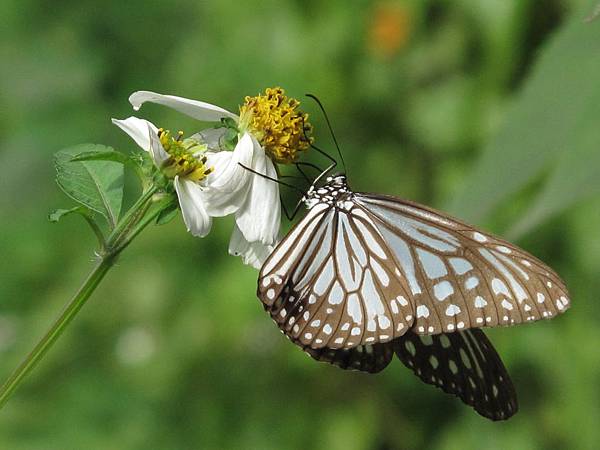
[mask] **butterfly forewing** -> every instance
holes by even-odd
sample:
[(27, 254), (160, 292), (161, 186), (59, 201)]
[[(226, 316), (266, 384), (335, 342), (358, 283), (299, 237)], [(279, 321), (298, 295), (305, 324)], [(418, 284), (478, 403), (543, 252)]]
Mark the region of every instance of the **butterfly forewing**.
[(365, 344), (390, 341), (406, 332), (412, 325), (414, 318), (414, 309), (409, 300), (408, 288), (400, 274), (393, 255), (386, 245), (371, 219), (351, 201), (344, 210), (329, 206), (318, 215), (309, 213), (282, 242), (263, 266), (260, 277), (258, 295), (273, 318), (287, 335), (301, 344), (315, 348), (351, 348)]
[(493, 420), (507, 419), (517, 412), (518, 407), (516, 394), (511, 380), (501, 360), (492, 345), (480, 329), (471, 329), (452, 333), (433, 335), (421, 335), (409, 333), (394, 342), (394, 350), (399, 359), (423, 381), (436, 386), (448, 393), (456, 395), (465, 403), (472, 406), (480, 414)]
[(373, 219), (384, 240), (395, 255), (414, 302), (416, 319), (414, 329), (417, 333), (430, 334), (474, 327), (509, 325), (553, 317), (569, 307), (568, 293), (560, 278), (548, 267), (522, 249), (433, 210), (419, 205), (391, 197), (368, 194), (355, 194), (354, 199)]

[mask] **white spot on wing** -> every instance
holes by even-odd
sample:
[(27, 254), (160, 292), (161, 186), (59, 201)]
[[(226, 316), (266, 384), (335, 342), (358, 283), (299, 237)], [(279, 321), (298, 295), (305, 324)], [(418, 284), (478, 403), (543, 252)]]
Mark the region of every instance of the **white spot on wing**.
[(460, 313), (461, 312), (460, 308), (456, 305), (454, 304), (452, 304), (448, 306), (446, 310), (446, 315), (450, 317), (452, 317)]
[[(479, 249), (479, 251), (485, 259), (489, 261), (503, 276), (509, 283), (512, 289), (515, 293), (518, 301), (520, 303), (527, 298), (527, 294), (524, 289), (520, 283), (516, 281), (512, 274), (493, 254), (486, 249)], [(512, 298), (511, 294), (505, 294), (511, 297)]]
[(442, 301), (446, 299), (446, 298), (454, 293), (454, 289), (452, 285), (449, 281), (442, 281), (434, 286), (434, 294), (438, 301)]
[(454, 258), (450, 258), (449, 261), (453, 269), (457, 275), (462, 275), (468, 272), (473, 269), (472, 265), (467, 259), (461, 258), (456, 257)]
[(487, 301), (482, 297), (480, 296), (478, 296), (475, 298), (474, 305), (476, 308), (483, 308), (487, 305)]
[(331, 284), (334, 277), (333, 259), (329, 259), (324, 268), (317, 279), (314, 286), (314, 292), (318, 295), (323, 295), (327, 290)]
[(385, 314), (385, 309), (378, 291), (376, 290), (370, 270), (366, 268), (361, 292), (368, 319)]
[(492, 289), (496, 295), (502, 294), (507, 296), (512, 297), (505, 283), (501, 280), (495, 277), (492, 281)]
[(382, 329), (386, 329), (390, 327), (390, 321), (387, 316), (383, 315), (379, 315), (381, 316), (378, 316), (378, 323), (380, 328)]
[(369, 260), (371, 266), (377, 277), (383, 286), (386, 287), (389, 285), (389, 278), (386, 272), (380, 264), (372, 257), (371, 256)]
[(430, 313), (428, 308), (424, 305), (419, 305), (416, 310), (416, 317), (418, 318), (422, 317), (425, 318), (429, 317)]
[(382, 227), (380, 231), (381, 232), (386, 243), (392, 250), (400, 263), (403, 272), (409, 285), (412, 294), (416, 295), (422, 292), (421, 288), (416, 278), (414, 262), (411, 252), (405, 241), (387, 229)]
[(487, 241), (488, 240), (487, 237), (482, 234), (478, 232), (474, 232), (473, 234), (473, 238), (477, 241), (482, 243)]
[(513, 305), (506, 299), (503, 299), (502, 303), (501, 301), (501, 305), (504, 309), (511, 310), (513, 309)]
[(387, 259), (387, 255), (379, 244), (376, 240), (371, 231), (378, 229), (371, 223), (371, 227), (367, 228), (361, 220), (355, 220), (354, 222), (358, 227), (362, 237), (367, 244), (371, 252), (378, 256), (380, 259), (385, 260)]
[(328, 303), (334, 305), (341, 303), (344, 297), (344, 292), (341, 286), (338, 281), (336, 281), (333, 287), (328, 296)]
[(367, 330), (371, 332), (375, 331), (377, 327), (374, 319), (370, 319), (367, 323)]
[(479, 284), (479, 278), (474, 276), (470, 277), (465, 281), (465, 287), (467, 290), (471, 290), (478, 286)]
[(347, 311), (348, 315), (352, 318), (354, 322), (358, 324), (362, 323), (362, 310), (359, 297), (357, 293), (352, 293), (348, 298), (347, 307)]
[[(315, 218), (325, 211), (330, 206), (326, 204), (318, 204), (309, 210), (308, 214), (300, 223), (286, 238), (271, 255), (260, 272), (265, 273), (270, 273), (279, 262), (284, 261), (278, 271), (280, 273), (287, 273), (292, 263), (296, 262), (297, 258), (305, 248), (307, 242), (311, 236), (313, 231), (321, 221)], [(292, 252), (288, 254), (289, 248), (293, 248)]]
[(433, 279), (439, 278), (447, 275), (447, 270), (442, 260), (437, 256), (432, 253), (419, 248), (417, 248), (416, 251), (418, 257), (423, 267), (428, 278)]

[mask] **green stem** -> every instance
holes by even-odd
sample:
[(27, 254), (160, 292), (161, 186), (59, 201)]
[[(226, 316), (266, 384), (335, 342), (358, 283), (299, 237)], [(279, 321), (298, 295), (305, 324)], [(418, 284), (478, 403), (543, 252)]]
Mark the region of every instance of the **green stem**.
[(98, 225), (95, 221), (90, 215), (86, 214), (82, 215), (96, 236), (101, 249), (105, 249), (106, 247), (106, 243), (104, 235), (102, 231)]
[(114, 255), (107, 255), (101, 259), (91, 272), (78, 291), (66, 306), (61, 314), (56, 320), (44, 336), (17, 368), (0, 389), (0, 408), (2, 408), (14, 391), (25, 377), (37, 364), (75, 316), (99, 284), (113, 264), (114, 260)]
[[(142, 219), (133, 226), (132, 226), (127, 234), (123, 239), (119, 241), (119, 245), (114, 250), (119, 253), (123, 251), (142, 230), (151, 223), (154, 222), (161, 212), (172, 203), (176, 200), (169, 196), (162, 199), (152, 206), (152, 210), (148, 214), (144, 215)], [(148, 211), (149, 207), (145, 210)]]
[(145, 209), (147, 204), (151, 201), (153, 195), (156, 193), (157, 189), (155, 186), (151, 186), (148, 190), (144, 192), (131, 208), (127, 212), (119, 222), (119, 223), (108, 237), (107, 242), (108, 251), (111, 252), (116, 243), (126, 235), (128, 231), (140, 218), (139, 212)]
[(69, 324), (89, 298), (114, 263), (117, 257), (142, 230), (154, 220), (164, 206), (174, 199), (169, 197), (159, 200), (149, 214), (147, 214), (152, 203), (152, 196), (157, 191), (156, 187), (152, 186), (142, 195), (119, 222), (107, 240), (98, 262), (72, 299), (68, 302), (60, 316), (56, 320), (34, 348), (20, 364), (0, 389), (0, 407), (1, 409), (29, 372), (33, 369), (64, 331)]

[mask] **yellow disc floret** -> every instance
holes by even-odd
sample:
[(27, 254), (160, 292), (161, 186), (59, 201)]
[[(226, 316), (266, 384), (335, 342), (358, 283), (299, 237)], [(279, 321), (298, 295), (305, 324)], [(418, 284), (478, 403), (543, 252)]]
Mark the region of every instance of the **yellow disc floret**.
[(179, 131), (176, 138), (171, 137), (170, 131), (162, 129), (158, 129), (158, 136), (161, 143), (169, 158), (161, 168), (164, 174), (171, 178), (178, 176), (194, 181), (200, 181), (214, 170), (205, 166), (207, 159), (204, 153), (207, 147), (195, 139), (191, 138), (183, 138), (183, 132)]
[(297, 161), (303, 151), (307, 150), (313, 140), (309, 135), (313, 129), (308, 120), (308, 114), (304, 113), (298, 109), (300, 103), (296, 99), (288, 98), (282, 88), (267, 88), (265, 94), (252, 97), (245, 97), (245, 103), (240, 108), (240, 129), (250, 131), (258, 140), (272, 160), (278, 163), (289, 164)]

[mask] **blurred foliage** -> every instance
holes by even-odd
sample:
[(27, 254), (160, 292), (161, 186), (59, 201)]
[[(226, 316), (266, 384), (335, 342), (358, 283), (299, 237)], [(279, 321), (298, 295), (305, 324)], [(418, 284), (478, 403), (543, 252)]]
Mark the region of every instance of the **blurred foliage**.
[[(507, 423), (490, 423), (453, 398), (421, 382), (397, 362), (378, 376), (351, 373), (313, 362), (281, 335), (254, 298), (256, 272), (225, 253), (232, 220), (218, 220), (210, 237), (200, 241), (187, 234), (180, 219), (145, 232), (124, 255), (74, 323), (0, 414), (0, 449), (221, 449), (225, 448), (414, 449), (594, 448), (600, 440), (600, 353), (600, 311), (594, 307), (600, 286), (600, 233), (598, 91), (600, 68), (597, 58), (600, 21), (584, 22), (597, 3), (580, 0), (440, 1), (318, 1), (198, 2), (193, 0), (116, 2), (3, 0), (0, 4), (0, 167), (0, 373), (4, 378), (36, 341), (90, 268), (94, 238), (75, 215), (63, 218), (58, 225), (45, 221), (49, 210), (72, 206), (55, 184), (51, 155), (61, 148), (92, 141), (129, 151), (135, 145), (109, 121), (133, 114), (126, 98), (134, 90), (147, 89), (210, 101), (235, 111), (243, 96), (280, 84), (296, 97), (312, 91), (325, 103), (344, 153), (354, 189), (385, 192), (455, 211), (497, 233), (516, 228), (524, 235), (518, 243), (553, 266), (564, 277), (572, 292), (573, 308), (557, 320), (488, 332), (510, 371), (520, 397), (521, 411)], [(163, 126), (194, 132), (195, 122), (160, 107), (147, 106), (142, 113)], [(322, 115), (306, 100), (321, 147), (332, 148)], [(125, 204), (136, 194), (130, 186)]]

